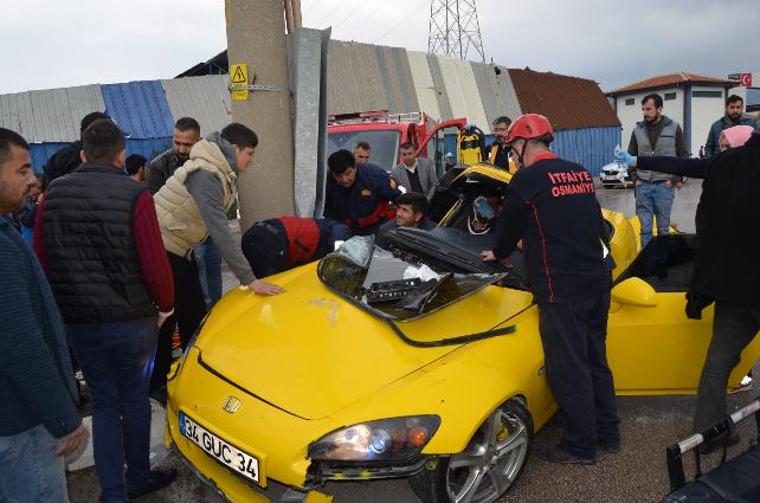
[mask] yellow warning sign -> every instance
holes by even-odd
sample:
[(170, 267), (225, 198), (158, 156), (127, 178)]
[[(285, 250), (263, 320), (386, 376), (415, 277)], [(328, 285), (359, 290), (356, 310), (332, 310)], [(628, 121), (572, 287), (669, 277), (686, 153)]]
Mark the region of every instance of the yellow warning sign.
[(249, 97), (249, 90), (246, 88), (249, 84), (247, 64), (233, 64), (230, 68), (231, 90), (232, 91), (231, 95), (233, 100), (247, 100)]

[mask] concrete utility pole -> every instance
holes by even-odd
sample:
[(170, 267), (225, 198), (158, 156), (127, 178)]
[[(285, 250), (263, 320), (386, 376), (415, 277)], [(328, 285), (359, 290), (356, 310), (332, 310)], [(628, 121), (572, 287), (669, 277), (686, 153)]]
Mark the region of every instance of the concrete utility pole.
[(232, 120), (252, 128), (259, 136), (259, 143), (252, 167), (239, 178), (240, 196), (240, 208), (243, 232), (256, 221), (281, 215), (294, 215), (294, 167), (292, 126), (283, 0), (225, 0), (230, 77), (234, 79), (233, 65), (247, 64), (248, 83), (258, 86), (271, 86), (274, 90), (250, 90), (247, 99), (232, 99)]

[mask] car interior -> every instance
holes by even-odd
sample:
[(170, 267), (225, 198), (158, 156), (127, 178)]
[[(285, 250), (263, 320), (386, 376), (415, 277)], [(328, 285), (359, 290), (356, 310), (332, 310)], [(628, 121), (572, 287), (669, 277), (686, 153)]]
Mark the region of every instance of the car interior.
[(697, 251), (696, 235), (690, 234), (671, 234), (664, 236), (655, 236), (639, 254), (626, 271), (621, 274), (615, 283), (619, 283), (631, 277), (637, 277), (647, 282), (658, 292), (684, 292), (688, 290), (690, 278), (694, 267)]
[(481, 180), (462, 180), (453, 192), (457, 198), (452, 211), (441, 226), (429, 231), (412, 228), (401, 228), (388, 232), (386, 249), (373, 246), (370, 238), (351, 238), (340, 250), (322, 259), (317, 274), (326, 285), (346, 298), (385, 317), (401, 320), (413, 319), (441, 308), (490, 284), (512, 289), (527, 290), (522, 252), (516, 250), (506, 265), (500, 262), (483, 262), (480, 252), (495, 248), (497, 238), (492, 231), (474, 235), (468, 231), (468, 220), (473, 216), (473, 203), (476, 199), (486, 197), (497, 204), (493, 215), (501, 208), (497, 201), (503, 200), (506, 184), (488, 178), (486, 184)]

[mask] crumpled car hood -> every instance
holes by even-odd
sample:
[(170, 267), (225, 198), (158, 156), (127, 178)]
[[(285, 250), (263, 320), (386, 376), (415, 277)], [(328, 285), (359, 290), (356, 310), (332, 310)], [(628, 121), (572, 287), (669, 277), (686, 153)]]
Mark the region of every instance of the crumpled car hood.
[[(332, 293), (317, 278), (314, 263), (272, 278), (286, 289), (286, 293), (275, 297), (264, 297), (240, 290), (228, 293), (214, 309), (195, 344), (200, 351), (202, 363), (209, 369), (248, 392), (292, 414), (309, 419), (323, 418), (457, 349), (460, 345), (420, 348), (404, 343), (385, 321), (369, 314)], [(489, 288), (423, 319), (398, 325), (410, 338), (435, 340), (488, 330), (530, 304), (530, 296), (524, 292), (505, 295), (504, 289)]]

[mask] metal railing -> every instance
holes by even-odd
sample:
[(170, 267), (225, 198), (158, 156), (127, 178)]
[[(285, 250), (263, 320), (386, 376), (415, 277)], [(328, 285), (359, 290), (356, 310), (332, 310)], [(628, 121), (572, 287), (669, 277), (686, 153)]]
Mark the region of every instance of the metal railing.
[(760, 396), (750, 403), (726, 416), (719, 422), (700, 432), (694, 434), (666, 449), (666, 454), (671, 494), (686, 485), (686, 478), (683, 463), (683, 457), (688, 451), (693, 450), (695, 454), (695, 479), (702, 475), (699, 446), (709, 442), (723, 442), (723, 453), (721, 464), (726, 461), (729, 439), (735, 431), (736, 424), (754, 414), (756, 420), (758, 435), (757, 441), (760, 441)]

